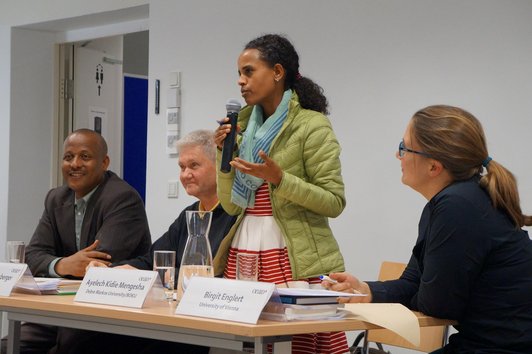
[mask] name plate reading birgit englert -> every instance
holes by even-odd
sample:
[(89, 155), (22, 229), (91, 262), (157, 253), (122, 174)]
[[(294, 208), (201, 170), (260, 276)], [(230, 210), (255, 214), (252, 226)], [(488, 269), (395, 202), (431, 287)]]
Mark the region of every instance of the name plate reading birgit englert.
[(158, 274), (153, 271), (122, 269), (97, 267), (90, 267), (87, 272), (73, 301), (138, 308), (142, 308), (146, 298)]
[(22, 276), (27, 268), (27, 264), (23, 263), (0, 263), (0, 296), (8, 296), (12, 293), (13, 288)]
[(264, 307), (270, 298), (275, 288), (275, 284), (271, 283), (232, 280), (219, 278), (197, 277), (192, 277), (180, 302), (176, 309), (175, 314), (196, 316), (255, 324), (257, 321)]

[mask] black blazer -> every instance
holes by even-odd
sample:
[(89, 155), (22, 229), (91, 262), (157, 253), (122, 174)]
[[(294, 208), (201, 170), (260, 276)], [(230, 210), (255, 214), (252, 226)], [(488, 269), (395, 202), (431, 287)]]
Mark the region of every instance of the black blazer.
[[(112, 263), (145, 254), (150, 249), (151, 239), (143, 202), (137, 192), (128, 184), (111, 171), (106, 171), (103, 181), (91, 197), (87, 205), (80, 237), (80, 248), (82, 249), (92, 244), (97, 239), (101, 241), (97, 250), (110, 254)], [(49, 191), (45, 199), (45, 209), (26, 251), (26, 261), (34, 276), (49, 276), (48, 269), (49, 264), (57, 257), (67, 257), (77, 252), (76, 245), (74, 207), (75, 193), (66, 185)]]

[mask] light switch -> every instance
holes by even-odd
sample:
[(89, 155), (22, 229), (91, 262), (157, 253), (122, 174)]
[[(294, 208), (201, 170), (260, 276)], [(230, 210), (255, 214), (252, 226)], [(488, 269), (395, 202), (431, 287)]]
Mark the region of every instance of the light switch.
[(172, 87), (167, 89), (167, 107), (170, 108), (176, 108), (180, 107), (181, 97), (180, 88), (178, 87)]
[(176, 71), (177, 72), (171, 72), (169, 76), (169, 86), (175, 86), (180, 87), (181, 85), (181, 73)]
[(178, 181), (176, 180), (169, 180), (168, 183), (168, 198), (178, 198)]

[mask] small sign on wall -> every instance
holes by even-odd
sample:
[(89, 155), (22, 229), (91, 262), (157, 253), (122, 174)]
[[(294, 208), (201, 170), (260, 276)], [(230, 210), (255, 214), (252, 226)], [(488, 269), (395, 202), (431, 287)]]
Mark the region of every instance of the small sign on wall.
[(168, 108), (166, 112), (166, 121), (167, 143), (166, 150), (167, 154), (177, 154), (176, 142), (179, 138), (179, 108)]
[(167, 143), (166, 150), (167, 154), (177, 154), (177, 148), (176, 144), (179, 138), (178, 133), (178, 131), (167, 131)]
[(177, 131), (179, 127), (178, 126), (178, 117), (179, 111), (178, 113), (178, 108), (170, 108), (168, 109), (167, 110), (167, 130), (172, 131)]
[(97, 132), (103, 136), (105, 136), (107, 129), (107, 109), (100, 107), (90, 106), (89, 109), (89, 125), (88, 123), (89, 128)]

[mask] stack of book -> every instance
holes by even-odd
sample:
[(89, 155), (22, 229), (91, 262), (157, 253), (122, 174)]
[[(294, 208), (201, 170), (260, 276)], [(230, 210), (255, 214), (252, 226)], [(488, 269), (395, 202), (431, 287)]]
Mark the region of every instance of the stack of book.
[(338, 297), (353, 296), (358, 296), (353, 294), (341, 293), (323, 289), (278, 288), (270, 301), (266, 306), (261, 316), (263, 319), (267, 319), (281, 321), (304, 320), (311, 320), (334, 319), (345, 317), (345, 312), (339, 310), (344, 306), (338, 303)]

